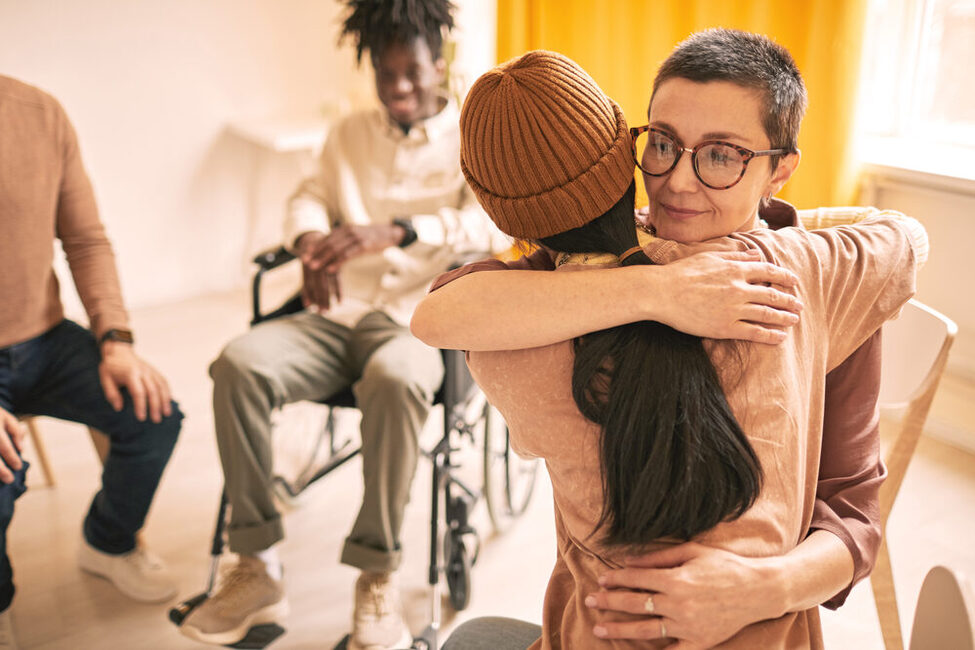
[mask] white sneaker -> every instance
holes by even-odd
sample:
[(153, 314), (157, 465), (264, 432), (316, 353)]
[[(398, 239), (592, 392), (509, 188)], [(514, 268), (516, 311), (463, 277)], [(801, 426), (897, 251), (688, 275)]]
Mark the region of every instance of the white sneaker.
[(0, 613), (0, 650), (17, 650), (19, 649), (14, 632), (10, 610), (9, 606), (7, 609)]
[(413, 639), (403, 617), (398, 588), (391, 573), (376, 573), (363, 571), (355, 584), (355, 607), (353, 617), (353, 630), (347, 646), (348, 650), (398, 650), (412, 647)]
[(177, 592), (177, 585), (169, 570), (161, 560), (140, 546), (127, 553), (119, 555), (108, 554), (96, 549), (83, 539), (79, 549), (78, 560), (79, 566), (86, 571), (109, 580), (125, 595), (135, 600), (143, 602), (162, 602), (173, 598)]

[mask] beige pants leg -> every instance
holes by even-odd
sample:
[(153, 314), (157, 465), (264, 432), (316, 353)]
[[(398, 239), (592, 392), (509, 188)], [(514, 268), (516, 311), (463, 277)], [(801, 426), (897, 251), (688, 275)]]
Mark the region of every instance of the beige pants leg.
[(216, 434), (231, 511), (228, 533), (230, 549), (235, 552), (252, 554), (267, 548), (283, 538), (283, 527), (272, 497), (272, 458), (270, 418), (273, 409), (298, 400), (321, 400), (351, 385), (358, 376), (347, 361), (347, 348), (351, 330), (315, 314), (303, 312), (259, 325), (230, 342), (209, 368), (213, 383), (213, 402)]
[(384, 314), (375, 312), (363, 318), (352, 331), (349, 347), (350, 358), (362, 377), (352, 386), (362, 415), (361, 424), (364, 494), (360, 511), (342, 552), (341, 562), (367, 571), (392, 571), (398, 568), (401, 559), (400, 532), (419, 453), (418, 437), (431, 407), (433, 398), (443, 379), (443, 363), (439, 350), (427, 346), (412, 336), (407, 329), (394, 323)]

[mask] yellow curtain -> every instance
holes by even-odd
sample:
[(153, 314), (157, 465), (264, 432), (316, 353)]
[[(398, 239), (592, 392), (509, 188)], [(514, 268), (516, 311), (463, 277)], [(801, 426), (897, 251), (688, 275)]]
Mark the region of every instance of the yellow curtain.
[(645, 123), (653, 75), (674, 46), (693, 32), (712, 27), (727, 27), (762, 33), (789, 49), (798, 63), (809, 92), (810, 105), (800, 131), (799, 144), (802, 154), (801, 167), (778, 196), (800, 207), (851, 204), (855, 197), (856, 173), (851, 158), (853, 123), (866, 0), (809, 0), (784, 2), (780, 0), (744, 0), (719, 2), (712, 0), (609, 0), (601, 3), (588, 0), (498, 0), (498, 57), (501, 62), (534, 48), (561, 51), (584, 67), (608, 95), (620, 104), (631, 127)]

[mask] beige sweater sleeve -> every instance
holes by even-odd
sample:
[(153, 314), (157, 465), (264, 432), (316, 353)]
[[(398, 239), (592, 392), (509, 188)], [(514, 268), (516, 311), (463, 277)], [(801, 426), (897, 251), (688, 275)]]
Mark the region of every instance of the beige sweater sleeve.
[(83, 165), (75, 131), (59, 105), (60, 139), (62, 158), (62, 173), (57, 203), (56, 224), (56, 236), (60, 239), (79, 295), (90, 319), (90, 326), (97, 338), (109, 328), (128, 328), (128, 316), (123, 303), (113, 250), (99, 217), (92, 187)]

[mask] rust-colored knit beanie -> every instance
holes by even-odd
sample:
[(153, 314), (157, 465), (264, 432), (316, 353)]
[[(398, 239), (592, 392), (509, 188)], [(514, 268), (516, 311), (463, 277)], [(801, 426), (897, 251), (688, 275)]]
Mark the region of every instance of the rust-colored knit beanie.
[(604, 94), (591, 77), (571, 59), (554, 52), (532, 51), (497, 67), (481, 76), (470, 90), (461, 113), (461, 165), (466, 178), (486, 212), (504, 233), (520, 239), (542, 238), (585, 225), (609, 210), (623, 195), (633, 179), (634, 166), (628, 129), (620, 108)]

